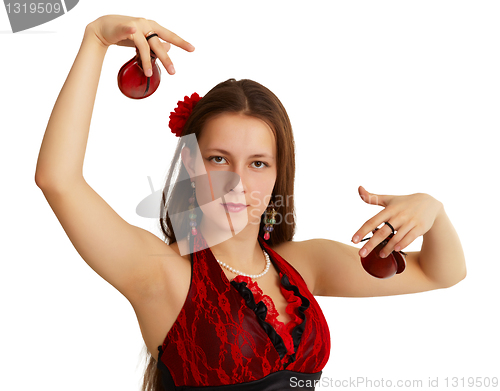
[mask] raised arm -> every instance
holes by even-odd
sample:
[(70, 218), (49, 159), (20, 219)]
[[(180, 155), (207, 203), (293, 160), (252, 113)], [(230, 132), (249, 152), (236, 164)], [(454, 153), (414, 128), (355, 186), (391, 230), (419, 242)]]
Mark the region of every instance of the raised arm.
[(369, 192), (360, 187), (360, 195), (365, 202), (386, 208), (367, 221), (355, 234), (354, 243), (359, 243), (361, 238), (373, 231), (377, 226), (386, 221), (396, 229), (396, 233), (383, 248), (381, 257), (385, 257), (394, 250), (399, 251), (406, 247), (419, 236), (424, 235), (421, 251), (407, 252), (406, 261), (406, 270), (388, 279), (378, 279), (368, 274), (361, 265), (360, 259), (375, 250), (376, 246), (391, 233), (391, 228), (386, 224), (373, 234), (361, 250), (353, 246), (326, 239), (314, 239), (304, 242), (304, 253), (309, 254), (315, 260), (312, 267), (316, 282), (314, 294), (321, 296), (362, 297), (395, 295), (413, 293), (450, 287), (464, 279), (466, 275), (466, 265), (463, 250), (458, 236), (445, 211), (442, 203), (425, 193), (418, 193), (406, 196), (377, 195)]
[[(145, 70), (150, 66), (150, 46), (166, 68), (172, 64), (166, 52), (172, 43), (189, 51), (193, 50), (192, 46), (154, 21), (117, 15), (106, 15), (87, 25), (78, 54), (58, 97), (49, 120), (41, 146), (36, 169), (35, 179), (75, 248), (92, 269), (132, 301), (165, 283), (163, 271), (166, 265), (175, 274), (177, 254), (152, 233), (127, 223), (88, 185), (83, 176), (83, 164), (94, 102), (104, 57), (110, 45), (135, 46), (139, 49)], [(164, 42), (155, 37), (147, 41), (144, 35), (151, 30), (155, 31)], [(152, 257), (159, 249), (165, 257)]]

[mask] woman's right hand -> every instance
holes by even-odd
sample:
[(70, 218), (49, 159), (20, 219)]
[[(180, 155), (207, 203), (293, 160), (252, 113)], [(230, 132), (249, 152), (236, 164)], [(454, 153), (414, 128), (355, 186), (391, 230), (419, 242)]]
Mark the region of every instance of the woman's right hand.
[[(170, 49), (170, 44), (177, 46), (189, 52), (194, 51), (194, 46), (154, 21), (140, 17), (133, 17), (118, 15), (105, 15), (90, 23), (87, 28), (94, 33), (102, 45), (108, 47), (114, 44), (122, 46), (136, 47), (140, 54), (141, 59), (145, 74), (148, 76), (148, 70), (152, 70), (150, 54), (150, 49), (158, 57), (166, 69), (170, 74), (174, 74), (175, 70), (171, 60), (167, 53)], [(146, 40), (145, 34), (153, 30), (158, 36)], [(165, 42), (160, 41), (160, 37)]]

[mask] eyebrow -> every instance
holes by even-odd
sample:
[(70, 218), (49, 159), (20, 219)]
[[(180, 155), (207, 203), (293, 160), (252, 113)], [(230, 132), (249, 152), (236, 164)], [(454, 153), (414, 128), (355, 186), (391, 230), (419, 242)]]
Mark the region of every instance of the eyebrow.
[[(225, 150), (218, 148), (209, 148), (205, 151), (209, 152), (207, 151), (219, 152), (227, 155), (231, 155), (231, 153)], [(268, 154), (264, 154), (260, 153), (262, 154), (254, 154), (248, 157), (253, 158), (258, 158), (263, 157), (274, 160), (274, 159), (275, 158)]]

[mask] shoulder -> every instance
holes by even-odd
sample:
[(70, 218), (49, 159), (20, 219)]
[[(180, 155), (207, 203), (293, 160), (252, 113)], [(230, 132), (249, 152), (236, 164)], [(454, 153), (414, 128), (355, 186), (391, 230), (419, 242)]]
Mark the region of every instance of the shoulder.
[(270, 246), (272, 250), (279, 254), (284, 259), (297, 270), (304, 280), (310, 292), (314, 294), (316, 282), (314, 267), (310, 267), (314, 264), (313, 252), (311, 251), (314, 246), (314, 238), (313, 240), (297, 241), (287, 241), (274, 246)]
[[(325, 280), (327, 285), (331, 285), (331, 275), (333, 275), (340, 279), (344, 274), (340, 266), (344, 263), (348, 264), (354, 267), (358, 266), (358, 262), (356, 262), (358, 249), (334, 240), (316, 238), (302, 241), (290, 241), (284, 242), (271, 248), (290, 263), (303, 277), (311, 293), (316, 296), (323, 295)], [(325, 275), (330, 276), (325, 279)]]

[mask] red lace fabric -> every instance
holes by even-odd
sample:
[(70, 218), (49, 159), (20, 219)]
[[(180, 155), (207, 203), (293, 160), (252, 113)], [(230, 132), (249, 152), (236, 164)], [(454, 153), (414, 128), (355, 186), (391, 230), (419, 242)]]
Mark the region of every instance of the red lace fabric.
[[(263, 294), (255, 282), (248, 281), (248, 285), (242, 281), (229, 281), (200, 233), (194, 237), (194, 251), (192, 258), (191, 284), (184, 304), (176, 320), (167, 334), (162, 345), (158, 346), (159, 353), (158, 367), (162, 372), (163, 384), (173, 384), (178, 387), (193, 387), (234, 385), (257, 381), (283, 370), (312, 374), (319, 373), (327, 363), (330, 352), (330, 335), (327, 323), (319, 305), (296, 269), (266, 244), (262, 237), (258, 237), (261, 248), (267, 252), (280, 274), (281, 290), (288, 303), (286, 310), (291, 316), (291, 321), (285, 325), (277, 320), (278, 314), (272, 299)], [(249, 306), (247, 293), (252, 294), (255, 301), (263, 300), (260, 306)], [(263, 303), (266, 307), (265, 320), (261, 320)], [(294, 343), (289, 342), (292, 334), (295, 339)], [(279, 341), (271, 334), (281, 337)]]
[[(297, 309), (301, 304), (301, 299), (292, 292), (280, 285), (280, 289), (288, 303), (286, 308), (286, 312), (291, 315), (290, 321), (286, 324), (277, 319), (279, 314), (271, 297), (264, 294), (257, 282), (246, 276), (238, 275), (233, 280), (237, 282), (246, 282), (248, 288), (252, 291), (254, 298), (256, 304), (262, 300), (267, 307), (266, 322), (270, 323), (283, 340), (287, 349), (287, 355), (282, 359), (285, 361), (289, 360), (287, 356), (294, 353), (293, 339), (291, 335), (291, 332), (295, 326), (302, 323), (302, 319), (298, 316)], [(280, 281), (283, 275), (280, 271)]]

